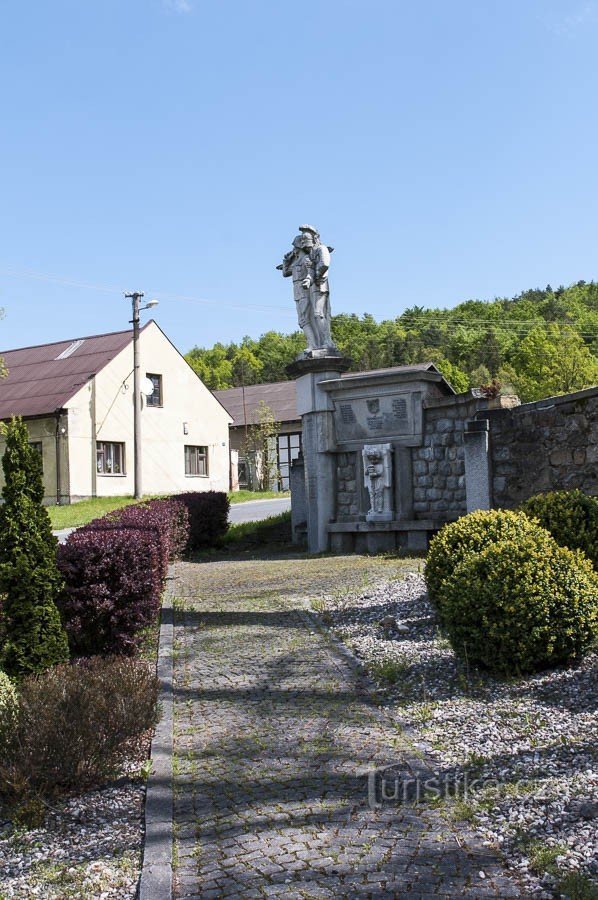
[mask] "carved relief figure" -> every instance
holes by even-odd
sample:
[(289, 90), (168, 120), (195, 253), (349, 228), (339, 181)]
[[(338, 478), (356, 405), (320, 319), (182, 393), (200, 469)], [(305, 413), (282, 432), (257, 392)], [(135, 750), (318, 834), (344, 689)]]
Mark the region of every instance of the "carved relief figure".
[(390, 443), (374, 445), (365, 445), (362, 452), (364, 471), (364, 483), (368, 490), (370, 498), (370, 509), (366, 517), (367, 521), (391, 521), (393, 517), (392, 488), (392, 447)]
[(306, 337), (308, 351), (327, 349), (337, 352), (330, 333), (330, 321), (331, 317), (329, 296), (328, 273), (332, 249), (321, 243), (319, 232), (313, 226), (304, 225), (299, 227), (300, 234), (293, 240), (292, 250), (285, 254), (282, 264), (277, 267), (285, 277), (292, 277), (294, 298), (297, 305), (298, 321)]

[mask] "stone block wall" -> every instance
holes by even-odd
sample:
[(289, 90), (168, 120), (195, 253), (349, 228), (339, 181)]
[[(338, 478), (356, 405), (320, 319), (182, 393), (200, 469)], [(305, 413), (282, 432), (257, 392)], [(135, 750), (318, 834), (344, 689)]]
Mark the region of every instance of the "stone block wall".
[(463, 435), (466, 421), (489, 406), (489, 401), (473, 397), (471, 393), (436, 400), (424, 410), (424, 437), (423, 446), (413, 450), (413, 511), (416, 519), (433, 519), (440, 522), (453, 520), (466, 513), (464, 445)]
[(579, 488), (589, 494), (598, 495), (598, 386), (588, 390), (526, 404), (514, 408), (489, 411), (493, 506), (512, 508), (536, 493), (554, 490)]
[(359, 513), (360, 486), (358, 482), (357, 457), (355, 452), (341, 452), (336, 455), (337, 499), (337, 521), (350, 521), (356, 518)]

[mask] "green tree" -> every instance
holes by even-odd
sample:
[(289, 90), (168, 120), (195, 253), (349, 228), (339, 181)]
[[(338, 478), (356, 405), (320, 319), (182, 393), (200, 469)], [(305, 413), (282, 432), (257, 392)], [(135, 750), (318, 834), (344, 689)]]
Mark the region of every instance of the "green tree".
[(262, 491), (272, 489), (278, 481), (279, 476), (277, 454), (277, 435), (280, 430), (280, 423), (276, 422), (273, 411), (262, 399), (256, 409), (257, 422), (249, 426), (247, 430), (247, 437), (242, 446), (242, 452), (250, 461), (252, 472), (253, 488)]
[(550, 325), (535, 327), (523, 340), (513, 360), (516, 373), (515, 386), (522, 400), (530, 401), (582, 389), (598, 384), (598, 361), (576, 331), (570, 328), (565, 329)]
[(20, 419), (13, 419), (7, 428), (6, 449), (2, 462), (6, 483), (2, 491), (4, 502), (0, 509), (0, 593), (3, 597), (0, 624), (0, 667), (12, 677), (18, 678), (42, 671), (51, 666), (68, 660), (68, 643), (55, 602), (64, 585), (56, 564), (57, 540), (52, 534), (49, 517), (42, 503), (44, 493), (40, 455), (29, 443), (28, 430)]
[(222, 343), (217, 343), (213, 348), (207, 349), (195, 347), (184, 356), (186, 360), (204, 383), (211, 390), (218, 390), (230, 388), (233, 383), (233, 368), (227, 353), (227, 349)]
[(263, 369), (263, 363), (253, 351), (243, 344), (242, 346), (235, 350), (231, 360), (233, 386), (238, 386), (256, 384), (260, 383)]

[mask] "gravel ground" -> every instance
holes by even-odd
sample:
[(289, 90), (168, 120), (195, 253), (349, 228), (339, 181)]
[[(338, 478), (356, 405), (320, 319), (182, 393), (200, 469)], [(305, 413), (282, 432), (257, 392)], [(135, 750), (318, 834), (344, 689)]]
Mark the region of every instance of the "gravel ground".
[(412, 739), (433, 763), (443, 785), (452, 784), (455, 796), (440, 799), (448, 817), (472, 826), (487, 845), (502, 849), (509, 865), (520, 872), (531, 897), (598, 898), (598, 725), (596, 716), (598, 684), (596, 654), (573, 667), (558, 669), (515, 680), (501, 681), (460, 664), (439, 632), (422, 574), (412, 573), (349, 596), (338, 591), (320, 598), (315, 604), (322, 620), (363, 662), (379, 685), (380, 702), (390, 715), (409, 727)]
[(49, 808), (42, 827), (28, 829), (18, 827), (3, 819), (3, 811), (0, 806), (0, 900), (11, 898), (42, 898), (46, 900), (62, 900), (68, 898), (111, 900), (135, 897), (141, 862), (144, 784), (127, 782), (120, 786), (114, 786), (55, 803)]

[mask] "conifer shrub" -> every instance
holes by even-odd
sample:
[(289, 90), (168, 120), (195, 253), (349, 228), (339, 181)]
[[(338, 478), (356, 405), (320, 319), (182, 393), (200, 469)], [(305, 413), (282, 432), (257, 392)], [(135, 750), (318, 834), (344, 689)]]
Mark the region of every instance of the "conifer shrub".
[(585, 494), (580, 489), (566, 491), (556, 491), (535, 495), (520, 506), (521, 511), (530, 517), (536, 518), (544, 528), (548, 530), (559, 544), (573, 550), (579, 549), (590, 559), (595, 569), (598, 570), (598, 498)]
[(443, 624), (455, 653), (467, 662), (477, 664), (499, 674), (518, 675), (563, 663), (580, 656), (595, 644), (598, 634), (598, 576), (584, 555), (559, 546), (545, 530), (537, 529), (536, 533), (529, 532), (491, 543), (479, 550), (462, 553), (451, 574), (440, 582), (439, 593)]
[(478, 553), (496, 541), (508, 540), (540, 533), (542, 530), (523, 513), (504, 510), (490, 510), (486, 511), (476, 511), (462, 517), (455, 522), (445, 525), (431, 541), (426, 559), (425, 576), (429, 595), (435, 605), (442, 621), (442, 585), (465, 556)]
[(156, 722), (158, 680), (147, 662), (119, 657), (81, 660), (77, 663), (56, 666), (39, 675), (27, 677), (20, 683), (18, 707), (10, 730), (3, 728), (0, 719), (0, 743), (4, 748), (0, 758), (0, 794), (19, 795), (35, 792), (48, 795), (59, 791), (79, 791), (98, 785), (121, 773), (124, 760), (140, 753), (147, 732)]
[(173, 499), (183, 502), (188, 510), (190, 531), (187, 549), (193, 551), (218, 546), (221, 542), (228, 529), (228, 519), (230, 504), (227, 494), (223, 492), (209, 491), (205, 492), (191, 492), (175, 495)]
[(29, 445), (29, 434), (23, 422), (17, 417), (7, 427), (6, 448), (2, 462), (6, 483), (2, 491), (4, 502), (0, 508), (0, 593), (2, 600), (0, 615), (0, 666), (10, 676), (17, 679), (43, 670), (68, 659), (68, 646), (66, 634), (62, 626), (56, 602), (63, 588), (63, 583), (56, 561), (57, 540), (53, 535), (48, 514), (42, 503), (44, 494), (41, 460), (38, 452)]
[(112, 525), (102, 528), (91, 522), (90, 527), (86, 526), (73, 532), (59, 549), (58, 562), (65, 584), (65, 589), (58, 602), (67, 631), (72, 654), (78, 656), (115, 654), (134, 655), (141, 643), (143, 630), (156, 621), (159, 613), (163, 583), (164, 563), (154, 528), (118, 527)]

